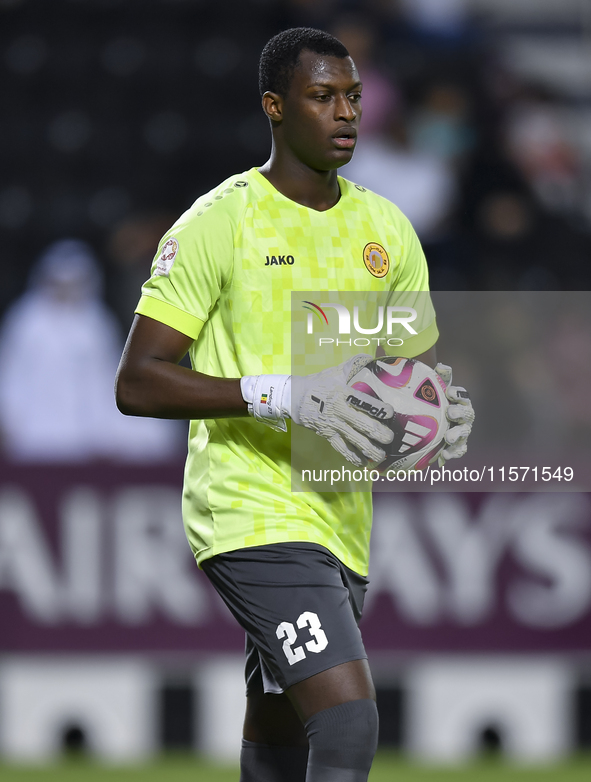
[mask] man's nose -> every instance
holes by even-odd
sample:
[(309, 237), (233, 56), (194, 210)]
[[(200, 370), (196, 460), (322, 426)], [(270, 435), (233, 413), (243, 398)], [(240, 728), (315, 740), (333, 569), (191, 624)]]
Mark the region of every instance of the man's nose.
[(357, 117), (358, 112), (346, 95), (338, 96), (335, 105), (335, 119), (341, 119), (351, 122)]

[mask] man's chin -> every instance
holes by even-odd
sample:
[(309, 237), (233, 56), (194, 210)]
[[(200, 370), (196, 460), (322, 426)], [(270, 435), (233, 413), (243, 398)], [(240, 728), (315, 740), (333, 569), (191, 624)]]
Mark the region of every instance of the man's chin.
[(327, 168), (327, 170), (331, 170), (337, 169), (345, 165), (351, 161), (354, 152), (354, 148), (352, 149), (335, 150), (333, 154), (330, 157), (330, 164)]
[(333, 150), (321, 160), (306, 163), (310, 168), (318, 172), (335, 170), (347, 164), (352, 158), (353, 154), (353, 150)]

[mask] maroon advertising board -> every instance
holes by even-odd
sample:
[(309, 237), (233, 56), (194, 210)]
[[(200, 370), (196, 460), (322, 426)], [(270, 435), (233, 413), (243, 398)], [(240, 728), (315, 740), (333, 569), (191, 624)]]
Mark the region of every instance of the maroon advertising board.
[[(243, 649), (244, 635), (192, 559), (182, 526), (180, 500), (183, 467), (181, 463), (146, 466), (99, 464), (79, 466), (33, 466), (2, 465), (0, 485), (0, 652), (93, 652), (208, 653)], [(362, 625), (367, 649), (376, 652), (575, 652), (591, 650), (591, 500), (588, 494), (389, 493), (376, 495), (369, 590)]]

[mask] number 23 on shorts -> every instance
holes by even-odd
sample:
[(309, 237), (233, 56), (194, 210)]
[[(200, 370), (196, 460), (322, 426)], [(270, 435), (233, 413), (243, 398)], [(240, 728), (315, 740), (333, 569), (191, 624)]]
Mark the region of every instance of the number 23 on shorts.
[(327, 647), (328, 641), (317, 614), (309, 611), (305, 611), (298, 618), (296, 624), (299, 629), (307, 628), (312, 639), (299, 646), (294, 647), (293, 645), (297, 640), (297, 631), (292, 623), (285, 621), (280, 623), (276, 630), (276, 635), (279, 640), (285, 638), (283, 645), (283, 651), (290, 665), (292, 665), (306, 658), (306, 654), (304, 647), (311, 653), (320, 653)]

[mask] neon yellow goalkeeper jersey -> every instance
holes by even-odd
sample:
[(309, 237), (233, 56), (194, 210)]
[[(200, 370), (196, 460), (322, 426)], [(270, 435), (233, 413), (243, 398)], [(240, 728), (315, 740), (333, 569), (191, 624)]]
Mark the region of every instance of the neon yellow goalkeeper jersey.
[[(341, 197), (336, 205), (323, 213), (303, 206), (280, 194), (255, 168), (230, 178), (195, 202), (162, 239), (148, 282), (144, 285), (137, 312), (162, 322), (194, 339), (190, 352), (193, 369), (210, 375), (230, 378), (267, 373), (290, 374), (290, 316), (292, 291), (419, 291), (428, 290), (427, 266), (418, 240), (406, 217), (389, 201), (339, 177)], [(191, 422), (184, 482), (183, 515), (188, 539), (198, 562), (220, 553), (250, 546), (307, 540), (324, 546), (355, 572), (367, 574), (371, 512), (371, 492), (316, 493), (291, 491), (290, 434), (275, 431), (249, 417)], [(437, 331), (434, 320), (415, 346), (415, 356), (435, 343)], [(388, 262), (367, 255), (373, 243), (386, 251)]]

